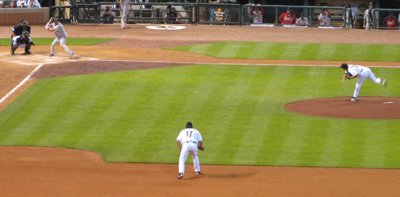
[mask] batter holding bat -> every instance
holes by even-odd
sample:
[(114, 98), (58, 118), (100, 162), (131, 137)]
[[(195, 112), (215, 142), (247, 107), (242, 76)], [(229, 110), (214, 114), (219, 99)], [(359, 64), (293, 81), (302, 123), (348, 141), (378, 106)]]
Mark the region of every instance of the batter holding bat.
[(349, 100), (353, 102), (358, 101), (358, 96), (362, 85), (365, 79), (368, 78), (373, 82), (377, 84), (380, 84), (386, 87), (387, 83), (385, 79), (380, 78), (376, 78), (374, 74), (371, 70), (370, 68), (363, 66), (343, 63), (340, 67), (341, 68), (345, 71), (344, 78), (349, 80), (354, 78), (358, 78), (354, 92), (352, 98)]
[(193, 128), (193, 126), (191, 122), (187, 122), (186, 124), (186, 128), (181, 131), (178, 136), (176, 140), (178, 148), (180, 149), (180, 154), (179, 161), (178, 174), (177, 178), (179, 179), (183, 178), (184, 173), (185, 169), (185, 162), (189, 154), (189, 152), (192, 156), (193, 160), (194, 168), (196, 175), (201, 175), (200, 168), (200, 164), (198, 156), (198, 150), (204, 150), (202, 139), (202, 137), (199, 131)]
[(54, 32), (56, 37), (52, 43), (51, 46), (51, 51), (49, 55), (50, 57), (54, 56), (55, 52), (55, 46), (58, 44), (64, 48), (65, 52), (67, 52), (70, 58), (72, 59), (74, 54), (69, 48), (66, 44), (67, 40), (67, 34), (63, 26), (58, 20), (57, 18), (50, 18), (49, 22), (46, 24), (45, 29), (46, 29), (51, 32)]

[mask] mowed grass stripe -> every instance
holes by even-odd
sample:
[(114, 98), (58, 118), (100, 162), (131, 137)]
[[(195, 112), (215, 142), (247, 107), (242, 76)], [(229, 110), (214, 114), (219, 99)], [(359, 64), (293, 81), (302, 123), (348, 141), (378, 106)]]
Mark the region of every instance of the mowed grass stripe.
[(218, 54), (214, 54), (214, 56), (219, 57), (223, 57), (221, 58), (228, 57), (235, 57), (240, 53), (239, 51), (244, 47), (240, 44), (236, 44), (232, 45), (232, 46), (221, 43), (221, 49)]
[[(155, 71), (147, 72), (140, 73), (134, 72), (132, 76), (135, 80), (132, 81), (131, 87), (134, 88), (129, 98), (125, 107), (127, 110), (122, 111), (120, 118), (120, 124), (115, 127), (120, 132), (115, 132), (115, 129), (110, 129), (100, 142), (96, 146), (105, 150), (104, 159), (110, 161), (122, 162), (127, 161), (132, 152), (135, 148), (137, 142), (141, 140), (146, 133), (142, 132), (137, 128), (141, 128), (140, 117), (142, 116), (142, 112), (146, 110), (147, 97), (152, 97), (157, 92), (158, 86), (153, 80), (159, 78), (159, 73)], [(146, 151), (144, 146), (142, 151)]]
[[(345, 129), (345, 140), (343, 145), (341, 161), (341, 166), (350, 167), (360, 167), (364, 164), (362, 164), (364, 154), (363, 154), (366, 137), (365, 129), (367, 124), (364, 119), (360, 121), (352, 124), (348, 124), (348, 128)], [(351, 127), (356, 127), (357, 129), (358, 130), (353, 130), (349, 128)]]
[[(49, 115), (53, 112), (53, 108), (52, 104), (56, 101), (61, 97), (67, 95), (67, 90), (74, 87), (73, 82), (69, 81), (64, 81), (62, 80), (56, 81), (45, 80), (41, 83), (48, 83), (49, 88), (45, 88), (33, 89), (33, 94), (37, 94), (42, 96), (35, 97), (28, 102), (23, 108), (31, 113), (21, 113), (16, 115), (13, 120), (16, 120), (16, 122), (11, 122), (4, 125), (4, 128), (8, 130), (12, 134), (2, 139), (5, 144), (8, 145), (8, 143), (13, 144), (31, 145), (31, 143), (23, 142), (23, 139), (29, 136), (34, 135), (33, 133), (37, 130), (40, 125), (40, 121), (45, 121), (48, 123), (49, 119)], [(14, 125), (10, 128), (7, 128), (7, 124)], [(41, 132), (48, 132), (42, 130)]]
[[(162, 143), (163, 139), (167, 137), (169, 132), (162, 132), (163, 128), (164, 129), (172, 131), (172, 125), (176, 124), (167, 124), (175, 120), (170, 117), (174, 114), (180, 114), (185, 103), (189, 102), (185, 96), (186, 94), (190, 95), (193, 90), (191, 77), (195, 75), (197, 71), (194, 67), (189, 68), (185, 67), (186, 68), (176, 68), (175, 72), (171, 72), (165, 73), (171, 76), (165, 77), (165, 81), (170, 81), (175, 80), (179, 82), (175, 83), (171, 83), (163, 88), (157, 93), (155, 98), (159, 98), (158, 94), (159, 95), (163, 95), (163, 99), (161, 103), (158, 99), (151, 100), (148, 105), (154, 105), (157, 109), (157, 115), (152, 114), (152, 122), (148, 124), (148, 130), (144, 137), (138, 145), (140, 147), (146, 147), (146, 155), (141, 151), (135, 152), (130, 156), (138, 156), (142, 160), (147, 160), (150, 162), (156, 162), (160, 160), (158, 159), (152, 156), (160, 154), (156, 151), (161, 147), (165, 147)], [(167, 147), (174, 148), (174, 139), (171, 140)], [(177, 135), (178, 131), (173, 131), (173, 133)], [(181, 125), (185, 123), (182, 121)], [(155, 158), (153, 161), (151, 158)], [(161, 125), (168, 125), (164, 126)]]
[(385, 158), (385, 151), (386, 138), (387, 132), (385, 131), (387, 127), (387, 126), (383, 121), (379, 121), (381, 122), (377, 124), (371, 124), (366, 128), (365, 129), (366, 138), (365, 138), (363, 157), (364, 158), (362, 162), (363, 166), (369, 167), (378, 166), (384, 166)]
[[(244, 70), (244, 68), (239, 66), (234, 66), (229, 69), (224, 69), (223, 72), (220, 72), (221, 75), (216, 78), (214, 82), (218, 81), (221, 83), (213, 94), (208, 97), (214, 101), (207, 104), (209, 105), (204, 106), (201, 113), (203, 117), (208, 117), (203, 120), (199, 120), (204, 126), (204, 132), (200, 131), (204, 137), (206, 148), (207, 146), (211, 150), (213, 149), (210, 147), (219, 147), (221, 141), (225, 141), (224, 137), (226, 132), (233, 132), (231, 131), (227, 131), (225, 127), (229, 122), (231, 118), (231, 114), (230, 113), (235, 106), (228, 105), (230, 99), (234, 99), (228, 95), (239, 82), (240, 80), (239, 76)], [(220, 150), (216, 149), (213, 151), (207, 152), (207, 157), (204, 161), (212, 163), (219, 163), (221, 158), (217, 158)], [(225, 110), (218, 110), (223, 109)]]
[[(90, 140), (90, 138), (96, 138), (96, 134), (88, 134), (89, 130), (94, 127), (101, 128), (103, 123), (98, 121), (100, 117), (106, 108), (107, 103), (103, 99), (108, 96), (106, 95), (115, 88), (115, 84), (109, 82), (109, 76), (103, 74), (99, 74), (94, 77), (99, 77), (98, 83), (89, 90), (88, 89), (87, 99), (85, 99), (85, 104), (80, 111), (76, 115), (79, 117), (75, 117), (73, 121), (75, 123), (63, 137), (59, 143), (64, 146), (69, 147), (74, 147), (82, 149), (92, 150), (85, 144), (86, 140)], [(83, 75), (78, 77), (84, 77)]]
[[(94, 149), (101, 147), (105, 146), (97, 143), (106, 135), (106, 133), (114, 130), (111, 130), (114, 124), (119, 124), (118, 119), (120, 112), (115, 110), (111, 107), (114, 103), (116, 106), (120, 104), (114, 100), (119, 98), (117, 98), (110, 96), (110, 92), (115, 94), (115, 88), (117, 88), (116, 94), (121, 92), (125, 90), (120, 87), (115, 87), (105, 92), (105, 97), (102, 99), (107, 102), (101, 107), (104, 108), (96, 119), (97, 122), (102, 122), (106, 121), (106, 125), (105, 123), (98, 125), (94, 125), (88, 128), (87, 135), (85, 138), (89, 138), (89, 142), (85, 141), (80, 142), (82, 145), (85, 144)], [(148, 105), (146, 103), (145, 106), (147, 106), (148, 113), (157, 113), (154, 106)], [(143, 112), (137, 117), (140, 118), (147, 117), (147, 113)], [(109, 81), (113, 86), (117, 86), (117, 82)], [(155, 85), (153, 88), (157, 90), (162, 87)], [(148, 123), (151, 119), (147, 120), (143, 120), (143, 123)], [(153, 90), (151, 88), (147, 90), (150, 92)], [(161, 98), (156, 96), (152, 99), (157, 98)], [(119, 106), (119, 107), (123, 108), (125, 106)], [(110, 117), (111, 114), (114, 117)], [(120, 74), (125, 74), (124, 72)], [(127, 87), (126, 85), (122, 87)], [(129, 83), (128, 86), (132, 83)], [(153, 81), (157, 81), (156, 79)]]
[[(236, 79), (235, 78), (236, 83), (231, 86), (230, 90), (227, 94), (227, 99), (224, 103), (226, 110), (227, 108), (226, 114), (227, 120), (224, 127), (221, 128), (221, 132), (223, 132), (223, 136), (219, 141), (218, 147), (231, 147), (222, 151), (218, 151), (214, 159), (215, 160), (221, 159), (225, 162), (230, 163), (234, 160), (242, 143), (243, 137), (247, 131), (246, 129), (250, 122), (250, 118), (254, 116), (254, 102), (248, 102), (248, 95), (252, 90), (253, 86), (252, 85), (260, 79), (255, 78), (257, 70), (245, 68), (244, 67), (238, 75)], [(246, 108), (246, 111), (241, 110)]]
[(289, 43), (288, 46), (282, 53), (282, 55), (280, 59), (284, 60), (288, 59), (293, 60), (301, 59), (300, 54), (301, 56), (301, 51), (305, 48), (307, 44), (300, 44), (300, 43), (295, 45), (291, 47)]
[[(179, 156), (179, 151), (176, 145), (175, 140), (179, 132), (184, 129), (186, 121), (191, 121), (196, 129), (198, 129), (204, 137), (204, 141), (206, 146), (208, 141), (206, 133), (207, 133), (203, 128), (203, 123), (200, 119), (200, 114), (209, 103), (210, 98), (217, 94), (220, 88), (212, 83), (210, 79), (218, 78), (221, 77), (223, 69), (213, 66), (201, 66), (197, 65), (186, 68), (193, 70), (191, 75), (186, 76), (186, 81), (191, 81), (185, 84), (191, 84), (186, 91), (180, 93), (179, 98), (182, 102), (180, 110), (174, 113), (167, 114), (167, 119), (165, 120), (170, 122), (164, 130), (168, 131), (160, 143), (157, 151), (156, 149), (149, 160), (151, 161), (176, 162)], [(172, 161), (171, 158), (170, 150), (173, 150), (176, 149), (176, 156)], [(192, 159), (188, 159), (189, 163)]]
[[(270, 105), (271, 114), (268, 118), (269, 120), (265, 130), (260, 133), (263, 136), (259, 136), (261, 137), (263, 146), (259, 148), (256, 156), (256, 160), (258, 165), (277, 165), (277, 159), (282, 150), (282, 143), (285, 139), (288, 131), (288, 128), (292, 119), (292, 116), (287, 116), (279, 110), (282, 106), (284, 101), (281, 100), (282, 97), (279, 95), (285, 94), (286, 88), (288, 88), (287, 84), (292, 73), (294, 69), (286, 69), (283, 67), (276, 67), (273, 71), (270, 82), (268, 85), (269, 92), (273, 93), (268, 97), (272, 105)], [(280, 122), (284, 124), (280, 124)]]
[(87, 95), (91, 94), (91, 89), (97, 85), (98, 85), (101, 78), (97, 77), (74, 77), (73, 80), (76, 81), (82, 81), (79, 86), (75, 86), (75, 90), (69, 93), (68, 97), (72, 97), (68, 101), (64, 103), (64, 108), (57, 113), (56, 121), (49, 127), (48, 134), (42, 137), (37, 143), (37, 145), (44, 146), (55, 146), (59, 144), (71, 130), (71, 127), (76, 124), (77, 121), (84, 117), (85, 113), (76, 113), (79, 112), (85, 112), (92, 105), (86, 104), (86, 100), (90, 100)]
[(393, 168), (393, 167), (398, 168), (400, 167), (400, 157), (397, 156), (400, 155), (400, 148), (399, 144), (400, 138), (399, 132), (400, 124), (398, 120), (392, 120), (394, 121), (389, 121), (386, 123), (386, 127), (381, 127), (379, 131), (376, 132), (383, 132), (384, 129), (386, 132), (385, 153), (384, 167), (388, 167)]
[(87, 90), (91, 83), (81, 78), (76, 80), (70, 81), (64, 81), (66, 85), (63, 86), (68, 88), (56, 89), (59, 93), (54, 96), (46, 101), (42, 101), (45, 103), (46, 107), (40, 107), (48, 110), (47, 111), (40, 113), (41, 120), (33, 121), (37, 124), (33, 126), (31, 124), (29, 128), (33, 131), (29, 135), (25, 135), (20, 141), (19, 144), (34, 145), (48, 145), (48, 142), (41, 144), (42, 139), (54, 132), (59, 133), (53, 127), (60, 121), (68, 117), (65, 117), (72, 108), (68, 106), (78, 103), (77, 102), (81, 96), (82, 90)]
[(312, 60), (318, 60), (320, 55), (319, 53), (320, 49), (320, 48), (322, 44), (305, 44), (299, 52), (298, 57), (299, 59)]
[[(262, 59), (274, 59), (278, 60), (282, 59), (293, 60), (326, 60), (359, 61), (391, 61), (395, 62), (400, 61), (400, 45), (393, 45), (373, 44), (369, 45), (365, 44), (346, 44), (306, 43), (265, 43), (257, 42), (259, 43), (247, 42), (222, 42), (218, 43), (211, 43), (207, 45), (195, 45), (192, 48), (187, 46), (174, 48), (175, 50), (190, 51), (215, 57), (226, 58), (259, 59), (257, 48), (270, 48), (263, 54)], [(220, 56), (210, 51), (204, 50), (204, 46), (208, 48), (212, 48), (214, 47), (221, 48), (221, 45), (227, 45), (222, 48), (228, 48), (240, 46), (252, 46), (250, 47), (245, 47), (248, 49), (237, 53), (225, 53)], [(203, 47), (200, 51), (195, 46), (201, 46)]]
[(236, 148), (236, 153), (234, 157), (232, 157), (232, 162), (234, 163), (247, 165), (256, 164), (256, 155), (258, 148), (262, 146), (262, 142), (259, 133), (266, 129), (258, 123), (268, 121), (268, 113), (269, 109), (268, 104), (270, 104), (265, 96), (268, 89), (268, 85), (272, 72), (268, 72), (272, 69), (266, 69), (263, 67), (258, 67), (255, 75), (253, 79), (249, 89), (245, 94), (252, 100), (252, 98), (254, 103), (251, 107), (247, 106), (248, 109), (253, 111), (253, 116), (243, 116), (246, 120), (246, 125), (243, 129), (243, 134), (242, 139), (240, 144), (240, 148)]
[[(277, 159), (277, 163), (281, 165), (288, 165), (291, 163), (297, 163), (301, 155), (300, 156), (302, 149), (305, 145), (306, 138), (308, 135), (309, 127), (311, 127), (311, 120), (300, 118), (294, 120), (289, 123), (288, 136), (284, 139), (282, 147), (282, 152)], [(309, 68), (303, 69), (299, 68), (295, 68), (289, 78), (296, 78), (299, 80), (288, 80), (287, 87), (283, 89), (291, 89), (283, 94), (293, 95), (293, 97), (298, 97), (302, 95), (308, 95), (313, 92), (321, 90), (317, 87), (321, 87), (323, 83), (314, 83), (316, 76), (323, 76), (323, 74), (316, 75), (315, 68)]]
[(260, 43), (255, 43), (253, 48), (252, 49), (252, 53), (248, 53), (250, 54), (246, 57), (242, 57), (242, 58), (259, 59), (264, 59), (269, 57), (265, 57), (265, 54), (268, 54), (271, 49), (271, 45), (268, 45)]

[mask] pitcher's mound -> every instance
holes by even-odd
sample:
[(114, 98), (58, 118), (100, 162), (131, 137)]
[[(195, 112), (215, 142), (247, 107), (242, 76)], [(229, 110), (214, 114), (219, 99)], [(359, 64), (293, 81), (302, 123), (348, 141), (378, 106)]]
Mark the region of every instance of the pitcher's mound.
[(342, 118), (365, 119), (400, 119), (400, 97), (360, 97), (359, 101), (355, 102), (350, 102), (348, 97), (339, 97), (335, 98), (322, 98), (306, 100), (303, 100), (287, 104), (285, 107), (288, 111), (291, 111), (303, 114), (317, 116), (329, 117)]

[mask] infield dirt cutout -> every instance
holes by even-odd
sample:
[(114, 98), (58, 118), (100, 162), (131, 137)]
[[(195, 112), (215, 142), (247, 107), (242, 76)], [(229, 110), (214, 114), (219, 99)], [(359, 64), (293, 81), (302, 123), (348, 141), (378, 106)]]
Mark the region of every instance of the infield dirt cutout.
[[(42, 147), (8, 147), (0, 147), (0, 193), (5, 196), (157, 196), (334, 196), (397, 196), (400, 192), (400, 171), (393, 169), (357, 169), (302, 167), (241, 166), (202, 165), (203, 176), (197, 177), (193, 174), (191, 164), (186, 165), (187, 175), (181, 180), (176, 180), (177, 164), (104, 163), (99, 155), (91, 152), (58, 148)], [(62, 48), (57, 47), (55, 62), (44, 60), (48, 58), (49, 46), (33, 46), (34, 56), (8, 56), (9, 47), (0, 47), (0, 97), (17, 84), (40, 63), (46, 63), (25, 87), (34, 82), (35, 78), (125, 70), (150, 68), (166, 66), (179, 66), (192, 63), (219, 63), (261, 65), (305, 65), (338, 66), (341, 62), (322, 61), (244, 60), (218, 59), (197, 54), (165, 50), (164, 47), (230, 40), (247, 41), (342, 43), (375, 43), (400, 44), (399, 32), (385, 31), (366, 32), (362, 30), (328, 30), (312, 29), (256, 28), (233, 26), (189, 26), (183, 31), (156, 31), (148, 30), (141, 25), (133, 25), (127, 30), (121, 30), (118, 25), (65, 25), (68, 34), (73, 37), (94, 37), (117, 38), (113, 41), (96, 46), (79, 47), (69, 46), (81, 58), (69, 60)], [(383, 102), (379, 106), (398, 108), (399, 99), (383, 101), (383, 97), (362, 97), (359, 102), (350, 103), (347, 98), (333, 98), (330, 102), (316, 100), (321, 105), (329, 104), (335, 106), (340, 101), (352, 107)], [(32, 26), (32, 37), (50, 37), (54, 35), (46, 32), (42, 26)], [(399, 62), (351, 62), (372, 66), (387, 66), (396, 67), (400, 66)], [(0, 37), (9, 37), (9, 27), (0, 25)], [(38, 59), (29, 59), (29, 57), (38, 57)], [(16, 95), (24, 90), (22, 88)]]
[(369, 97), (360, 97), (359, 101), (355, 102), (350, 102), (349, 97), (327, 98), (319, 98), (315, 99), (303, 100), (287, 104), (285, 107), (287, 110), (303, 114), (317, 116), (340, 118), (363, 119), (400, 119), (400, 97)]

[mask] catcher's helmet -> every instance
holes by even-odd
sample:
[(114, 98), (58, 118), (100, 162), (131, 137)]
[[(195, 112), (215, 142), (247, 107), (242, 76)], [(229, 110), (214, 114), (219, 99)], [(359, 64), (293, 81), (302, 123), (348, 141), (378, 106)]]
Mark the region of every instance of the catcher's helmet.
[(193, 128), (192, 123), (193, 122), (187, 122), (186, 124), (186, 128)]

